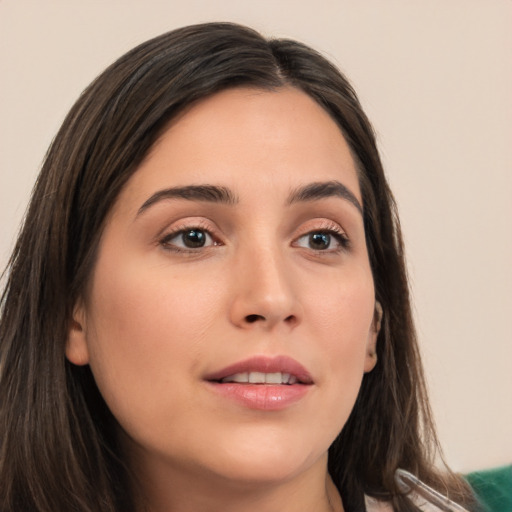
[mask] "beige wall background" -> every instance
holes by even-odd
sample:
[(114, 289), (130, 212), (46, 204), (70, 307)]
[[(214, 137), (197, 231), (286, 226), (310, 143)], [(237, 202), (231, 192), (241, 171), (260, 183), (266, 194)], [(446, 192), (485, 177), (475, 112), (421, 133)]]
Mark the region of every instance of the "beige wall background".
[(64, 116), (81, 91), (107, 64), (141, 41), (184, 24), (225, 19), (249, 24), (269, 35), (293, 37), (312, 45), (334, 60), (350, 77), (378, 133), (381, 152), (399, 205), (406, 242), (416, 316), (437, 425), (448, 461), (456, 470), (468, 471), (512, 462), (512, 107), (512, 0), (258, 0), (183, 0), (169, 1), (147, 0), (0, 0), (0, 266), (4, 268), (44, 153)]

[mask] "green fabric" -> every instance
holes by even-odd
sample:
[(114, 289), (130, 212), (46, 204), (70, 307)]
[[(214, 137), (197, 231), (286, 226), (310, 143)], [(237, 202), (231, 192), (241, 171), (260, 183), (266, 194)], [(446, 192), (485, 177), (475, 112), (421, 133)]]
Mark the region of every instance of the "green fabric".
[(475, 492), (484, 507), (485, 512), (512, 512), (512, 465), (470, 473), (465, 477)]

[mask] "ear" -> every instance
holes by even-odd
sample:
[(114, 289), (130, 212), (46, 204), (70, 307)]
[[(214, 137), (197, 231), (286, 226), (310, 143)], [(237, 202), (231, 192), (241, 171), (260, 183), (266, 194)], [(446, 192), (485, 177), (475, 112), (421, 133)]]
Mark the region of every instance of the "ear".
[(364, 368), (365, 373), (371, 372), (374, 368), (377, 362), (377, 340), (381, 327), (383, 312), (380, 302), (376, 301), (375, 306), (374, 316), (371, 328), (368, 334), (367, 347), (367, 351)]
[(72, 363), (76, 365), (82, 366), (89, 363), (89, 356), (86, 338), (86, 321), (85, 308), (80, 301), (75, 307), (72, 318), (69, 325), (65, 350), (67, 359)]

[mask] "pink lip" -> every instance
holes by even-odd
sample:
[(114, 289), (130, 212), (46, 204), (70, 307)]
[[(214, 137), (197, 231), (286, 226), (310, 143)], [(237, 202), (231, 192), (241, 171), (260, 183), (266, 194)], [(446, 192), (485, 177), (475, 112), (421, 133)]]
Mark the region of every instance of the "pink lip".
[(312, 378), (308, 371), (299, 363), (295, 360), (287, 356), (278, 356), (274, 357), (262, 356), (255, 356), (228, 366), (220, 370), (206, 376), (205, 379), (209, 381), (219, 381), (228, 376), (238, 373), (251, 372), (275, 373), (277, 372), (288, 373), (295, 376), (300, 383), (305, 384), (313, 384)]
[[(287, 356), (268, 357), (264, 356), (256, 356), (228, 366), (205, 377), (208, 385), (213, 391), (223, 397), (234, 401), (247, 408), (268, 411), (282, 410), (299, 401), (308, 393), (313, 383), (313, 379), (307, 370), (298, 362)], [(246, 373), (244, 372), (283, 373), (288, 373), (296, 377), (298, 381), (296, 384), (286, 385), (240, 383), (229, 382), (221, 383), (222, 379), (237, 373)]]

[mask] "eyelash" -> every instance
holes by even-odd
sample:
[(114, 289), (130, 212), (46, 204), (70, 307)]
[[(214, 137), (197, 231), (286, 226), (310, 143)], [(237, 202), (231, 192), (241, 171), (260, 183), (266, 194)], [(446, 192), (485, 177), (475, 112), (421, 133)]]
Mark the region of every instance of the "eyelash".
[[(213, 246), (220, 246), (224, 245), (218, 238), (213, 235), (211, 229), (205, 226), (197, 224), (177, 228), (166, 234), (158, 242), (166, 251), (189, 254), (196, 254), (201, 250), (207, 249)], [(302, 234), (294, 239), (291, 246), (301, 247), (298, 243), (299, 240), (318, 234), (323, 235), (327, 235), (334, 238), (339, 246), (335, 248), (318, 249), (303, 247), (312, 251), (318, 254), (334, 254), (350, 250), (351, 245), (350, 241), (345, 232), (336, 224), (330, 224), (326, 226), (313, 229)], [(210, 239), (212, 243), (193, 248), (181, 247), (171, 243), (172, 240), (187, 233), (195, 231), (207, 235), (206, 243)]]
[[(177, 253), (195, 254), (202, 249), (207, 249), (212, 246), (218, 246), (223, 245), (212, 233), (209, 228), (200, 224), (193, 224), (191, 225), (177, 228), (173, 231), (169, 232), (162, 238), (158, 242), (165, 250)], [(201, 246), (194, 248), (180, 247), (174, 244), (170, 243), (172, 240), (187, 233), (190, 233), (194, 231), (205, 234), (213, 243), (205, 246)]]
[(316, 234), (327, 235), (334, 238), (339, 245), (337, 248), (316, 249), (309, 249), (320, 255), (336, 254), (342, 252), (348, 251), (351, 247), (350, 240), (344, 231), (336, 224), (330, 224), (325, 226), (313, 229), (295, 238), (294, 245), (297, 245), (297, 241)]

